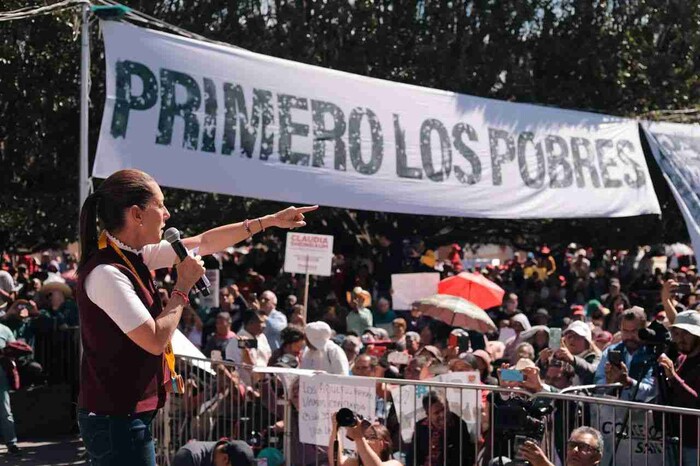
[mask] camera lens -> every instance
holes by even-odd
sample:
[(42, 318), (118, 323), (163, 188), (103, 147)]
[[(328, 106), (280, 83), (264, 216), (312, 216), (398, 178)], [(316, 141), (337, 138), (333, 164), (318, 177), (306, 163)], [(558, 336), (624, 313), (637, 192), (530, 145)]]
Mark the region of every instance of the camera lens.
[(354, 412), (347, 408), (341, 408), (336, 414), (336, 419), (338, 426), (343, 427), (352, 427), (357, 423), (357, 419)]

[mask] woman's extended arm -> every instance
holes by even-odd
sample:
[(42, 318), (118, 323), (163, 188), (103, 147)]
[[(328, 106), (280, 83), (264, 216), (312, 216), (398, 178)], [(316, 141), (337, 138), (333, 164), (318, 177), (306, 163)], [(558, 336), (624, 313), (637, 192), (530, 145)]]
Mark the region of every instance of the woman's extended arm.
[[(245, 222), (240, 222), (217, 227), (195, 236), (183, 239), (182, 243), (190, 251), (198, 247), (200, 257), (221, 251), (230, 246), (246, 239), (251, 235), (245, 228)], [(316, 210), (319, 206), (309, 206), (305, 207), (290, 207), (274, 214), (250, 220), (248, 224), (252, 235), (270, 227), (289, 228), (297, 228), (305, 226), (304, 214)]]

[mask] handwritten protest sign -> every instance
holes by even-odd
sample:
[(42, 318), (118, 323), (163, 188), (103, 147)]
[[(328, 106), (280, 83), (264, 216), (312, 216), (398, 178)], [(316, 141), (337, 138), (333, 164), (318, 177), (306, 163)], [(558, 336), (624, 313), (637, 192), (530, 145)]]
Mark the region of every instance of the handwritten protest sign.
[[(425, 418), (426, 414), (422, 405), (423, 398), (429, 391), (431, 387), (423, 385), (416, 386), (398, 386), (390, 388), (400, 424), (403, 442), (410, 442), (414, 431), (415, 423)], [(477, 396), (477, 390), (446, 388), (446, 396), (450, 411), (460, 415), (467, 424), (471, 435), (475, 437), (477, 417), (480, 412), (480, 400)], [(480, 384), (479, 372), (473, 372), (459, 372), (446, 374), (435, 377), (429, 380), (433, 382)], [(433, 390), (444, 390), (437, 387), (432, 387)]]
[(376, 403), (376, 385), (373, 380), (359, 377), (353, 379), (345, 377), (341, 378), (332, 375), (321, 374), (313, 376), (300, 376), (300, 384), (299, 429), (301, 442), (322, 446), (327, 446), (332, 427), (331, 415), (343, 408), (348, 408), (368, 419), (373, 419), (375, 415)]
[[(615, 454), (615, 464), (648, 464), (662, 464), (664, 455), (664, 449), (662, 437), (662, 426), (656, 424), (653, 414), (647, 411), (633, 410), (627, 423), (626, 430), (629, 435), (621, 440)], [(611, 464), (612, 457), (615, 450), (616, 440), (615, 430), (622, 428), (626, 420), (625, 415), (628, 410), (606, 405), (601, 405), (596, 409), (591, 409), (591, 425), (602, 432), (605, 448), (603, 458), (600, 464)]]

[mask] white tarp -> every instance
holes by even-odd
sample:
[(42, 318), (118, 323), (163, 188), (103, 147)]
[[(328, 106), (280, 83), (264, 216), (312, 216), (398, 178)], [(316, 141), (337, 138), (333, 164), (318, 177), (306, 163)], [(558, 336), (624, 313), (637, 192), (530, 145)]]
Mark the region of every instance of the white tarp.
[(106, 100), (93, 176), (104, 178), (120, 168), (139, 168), (153, 175), (161, 185), (289, 202), (403, 213), (500, 218), (534, 218), (615, 217), (660, 213), (640, 143), (637, 122), (610, 116), (492, 100), (380, 80), (283, 60), (242, 50), (139, 28), (127, 23), (102, 22), (106, 53)]
[(668, 123), (647, 122), (643, 125), (651, 150), (667, 181), (686, 223), (696, 257), (700, 256), (700, 126)]

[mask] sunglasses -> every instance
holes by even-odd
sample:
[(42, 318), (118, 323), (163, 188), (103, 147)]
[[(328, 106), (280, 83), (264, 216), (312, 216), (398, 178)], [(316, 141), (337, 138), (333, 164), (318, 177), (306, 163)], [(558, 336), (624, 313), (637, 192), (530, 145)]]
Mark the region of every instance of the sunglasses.
[(597, 449), (583, 442), (573, 441), (567, 441), (567, 449), (570, 450), (577, 449), (582, 453), (587, 454), (592, 454), (597, 451)]

